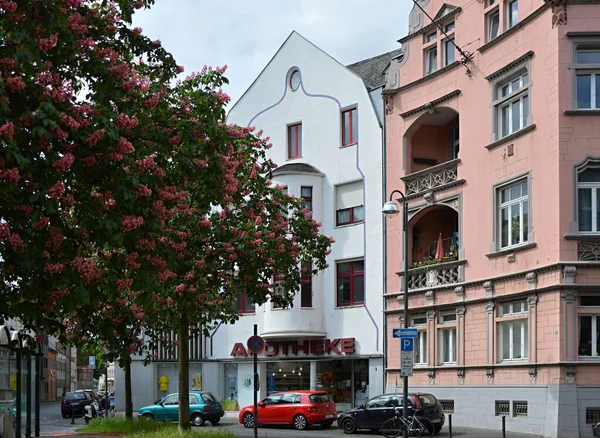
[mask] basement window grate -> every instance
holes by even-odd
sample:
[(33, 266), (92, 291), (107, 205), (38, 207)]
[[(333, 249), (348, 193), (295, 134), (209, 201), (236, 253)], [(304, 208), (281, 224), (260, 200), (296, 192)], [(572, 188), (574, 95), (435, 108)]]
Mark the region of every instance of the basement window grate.
[(508, 401), (500, 401), (496, 400), (495, 403), (495, 415), (498, 416), (506, 416), (510, 415), (510, 402)]
[(440, 400), (440, 402), (443, 408), (443, 412), (446, 414), (454, 414), (454, 400)]
[(514, 401), (513, 404), (513, 413), (514, 417), (527, 417), (528, 415), (528, 402), (526, 401)]
[(599, 422), (600, 422), (600, 408), (596, 407), (591, 407), (586, 408), (586, 424), (595, 424)]

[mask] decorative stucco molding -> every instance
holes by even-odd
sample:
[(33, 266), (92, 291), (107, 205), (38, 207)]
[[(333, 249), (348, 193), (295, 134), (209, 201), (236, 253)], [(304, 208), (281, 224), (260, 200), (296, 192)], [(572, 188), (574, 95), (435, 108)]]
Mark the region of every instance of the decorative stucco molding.
[(577, 269), (576, 266), (565, 266), (563, 270), (563, 283), (566, 284), (575, 284), (576, 272)]
[(532, 295), (527, 298), (529, 308), (534, 308), (536, 307), (539, 300), (539, 297), (536, 295)]
[(566, 367), (566, 383), (569, 384), (575, 384), (575, 382), (576, 368), (573, 366), (570, 366)]
[(385, 103), (385, 111), (386, 115), (389, 115), (393, 113), (394, 107), (393, 96), (387, 95), (382, 95), (383, 99)]
[(526, 275), (526, 279), (528, 283), (529, 290), (532, 290), (537, 288), (537, 276), (536, 272), (530, 272)]
[(464, 306), (460, 306), (462, 307), (457, 307), (455, 311), (458, 316), (462, 316), (464, 315), (466, 311), (466, 307)]
[(462, 286), (457, 286), (454, 290), (457, 296), (457, 301), (461, 301), (461, 302), (465, 300), (464, 293), (464, 287)]
[(426, 314), (428, 320), (431, 321), (435, 320), (436, 311), (428, 311)]
[(430, 291), (432, 290), (425, 292), (425, 296), (428, 305), (433, 306), (435, 303), (435, 296), (434, 291)]
[(567, 25), (567, 0), (545, 0), (552, 8), (552, 26), (553, 28), (559, 25)]
[(464, 383), (465, 369), (463, 368), (458, 368), (457, 371), (458, 381), (460, 385), (463, 385)]
[(519, 65), (522, 64), (530, 59), (534, 56), (534, 51), (530, 51), (513, 61), (496, 71), (492, 73), (485, 78), (489, 81), (491, 81), (499, 77), (508, 72)]
[(493, 312), (495, 307), (495, 303), (490, 301), (486, 305), (486, 311), (488, 314)]
[(574, 291), (563, 291), (561, 294), (561, 296), (564, 300), (566, 303), (571, 304), (575, 302), (577, 295), (578, 294)]
[(494, 294), (493, 285), (492, 281), (487, 281), (483, 283), (483, 286), (485, 290), (486, 294), (486, 298), (492, 298)]
[(488, 384), (490, 384), (490, 385), (494, 383), (494, 369), (490, 367), (491, 368), (486, 368), (486, 375), (488, 379)]
[(429, 384), (431, 385), (435, 385), (435, 371), (433, 370), (428, 370), (427, 375), (428, 373), (429, 380)]
[(532, 385), (536, 384), (537, 370), (537, 369), (534, 365), (533, 367), (529, 367), (529, 374), (531, 382)]
[(401, 117), (406, 119), (407, 118), (422, 112), (428, 111), (434, 108), (438, 105), (460, 95), (462, 91), (458, 89), (431, 101), (425, 104), (400, 114)]

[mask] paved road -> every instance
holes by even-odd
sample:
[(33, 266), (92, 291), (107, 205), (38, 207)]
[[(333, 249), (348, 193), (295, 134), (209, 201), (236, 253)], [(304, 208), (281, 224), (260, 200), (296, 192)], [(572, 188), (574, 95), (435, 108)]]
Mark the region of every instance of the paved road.
[[(46, 403), (41, 405), (40, 414), (41, 435), (47, 437), (64, 437), (73, 435), (75, 430), (84, 426), (86, 422), (80, 417), (75, 418), (75, 425), (71, 424), (71, 418), (63, 419), (60, 410), (60, 403)], [(371, 432), (363, 432), (352, 435), (346, 435), (334, 425), (326, 430), (316, 425), (305, 431), (297, 431), (292, 428), (278, 427), (262, 427), (258, 429), (258, 437), (263, 438), (276, 438), (299, 437), (304, 438), (341, 437), (382, 437), (381, 433)], [(201, 428), (194, 428), (198, 431), (209, 430), (213, 428), (227, 428), (241, 438), (250, 438), (254, 436), (253, 429), (247, 429), (238, 423), (237, 413), (227, 413), (219, 426), (207, 425)], [(471, 429), (457, 427), (453, 428), (453, 437), (462, 438), (502, 438), (502, 431), (493, 431), (478, 429)], [(507, 432), (506, 438), (539, 438), (529, 434), (518, 434)], [(449, 438), (447, 425), (435, 438)]]

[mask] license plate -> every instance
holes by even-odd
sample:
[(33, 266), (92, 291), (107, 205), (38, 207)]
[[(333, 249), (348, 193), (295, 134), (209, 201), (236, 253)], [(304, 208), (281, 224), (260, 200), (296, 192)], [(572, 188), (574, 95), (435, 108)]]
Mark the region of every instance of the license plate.
[(431, 419), (431, 422), (434, 423), (440, 423), (441, 421), (441, 419), (437, 418), (435, 419)]
[(327, 414), (326, 413), (325, 418), (333, 418), (336, 416), (333, 414)]

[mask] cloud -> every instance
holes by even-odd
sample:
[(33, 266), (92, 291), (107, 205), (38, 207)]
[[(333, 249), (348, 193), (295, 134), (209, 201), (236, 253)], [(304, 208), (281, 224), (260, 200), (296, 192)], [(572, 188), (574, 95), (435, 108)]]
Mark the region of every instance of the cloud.
[(412, 8), (412, 0), (260, 0), (249, 1), (233, 0), (218, 3), (199, 0), (158, 0), (152, 9), (138, 12), (134, 17), (134, 24), (143, 28), (146, 35), (153, 39), (160, 39), (166, 49), (172, 53), (179, 64), (184, 66), (187, 73), (200, 70), (204, 65), (217, 66), (228, 65), (227, 76), (231, 83), (225, 90), (232, 98), (232, 103), (236, 101), (258, 75), (290, 33), (295, 30), (342, 63), (347, 64), (398, 48), (397, 40), (407, 33), (409, 12)]

